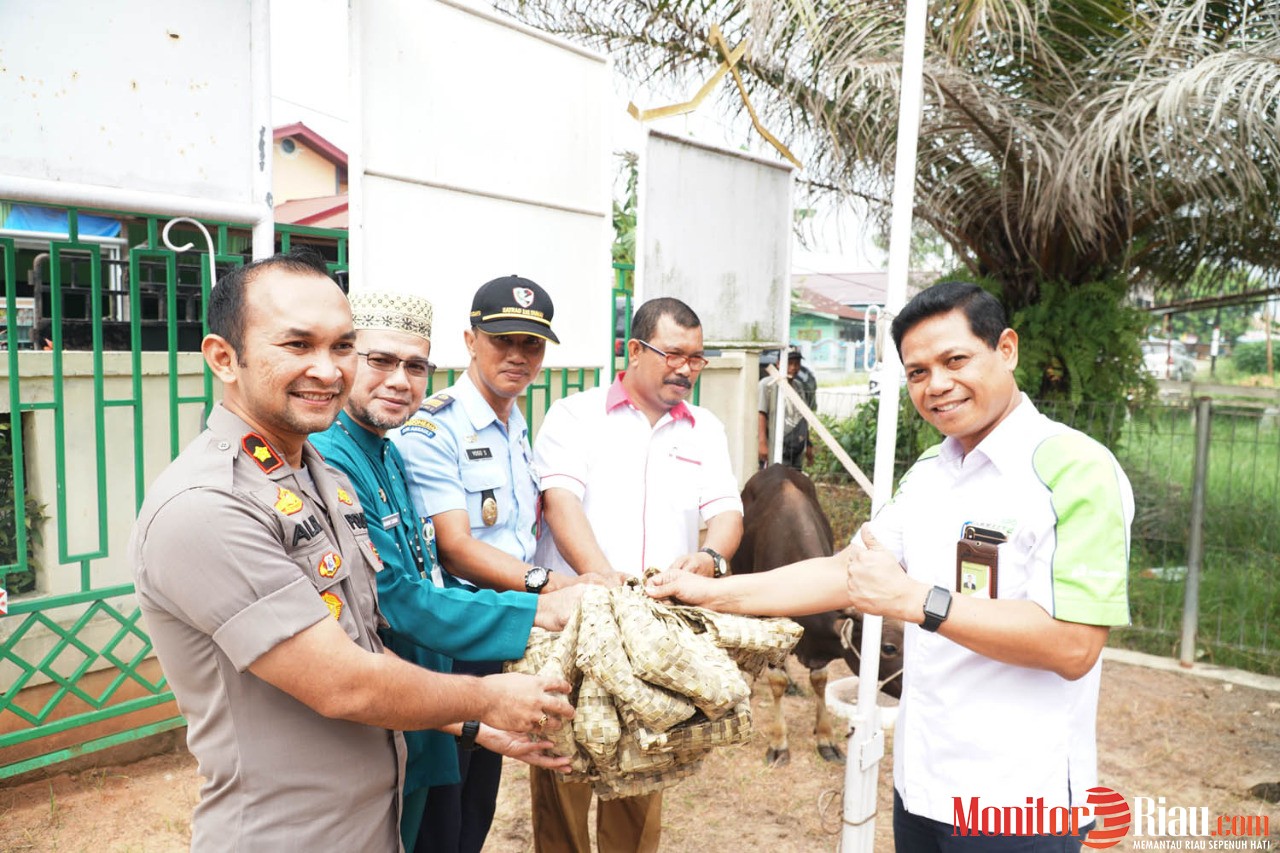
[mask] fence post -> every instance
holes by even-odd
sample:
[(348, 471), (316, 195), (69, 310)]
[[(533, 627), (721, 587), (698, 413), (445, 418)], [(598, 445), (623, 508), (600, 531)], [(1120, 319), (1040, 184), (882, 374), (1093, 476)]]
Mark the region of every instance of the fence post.
[(1203, 529), (1210, 431), (1211, 397), (1198, 397), (1196, 408), (1196, 450), (1191, 501), (1191, 513), (1188, 546), (1188, 567), (1186, 579), (1180, 655), (1180, 665), (1189, 668), (1194, 664), (1198, 620), (1200, 579), (1204, 555)]

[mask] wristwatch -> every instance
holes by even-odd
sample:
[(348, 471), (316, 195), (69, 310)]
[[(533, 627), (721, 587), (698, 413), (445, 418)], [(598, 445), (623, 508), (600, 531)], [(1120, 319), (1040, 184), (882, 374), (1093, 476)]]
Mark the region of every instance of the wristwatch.
[(462, 732), (457, 738), (459, 748), (468, 752), (477, 750), (479, 747), (476, 741), (480, 726), (480, 722), (476, 720), (471, 720), (462, 723)]
[(934, 586), (927, 594), (923, 607), (924, 615), (923, 629), (932, 632), (936, 632), (948, 617), (952, 601), (952, 594), (948, 588), (940, 586)]
[(717, 578), (726, 576), (729, 572), (729, 567), (727, 562), (723, 556), (713, 549), (709, 547), (702, 547), (699, 552), (708, 554), (713, 559), (713, 576)]
[(539, 566), (533, 566), (525, 573), (525, 587), (527, 592), (538, 594), (545, 588), (549, 580), (549, 569)]

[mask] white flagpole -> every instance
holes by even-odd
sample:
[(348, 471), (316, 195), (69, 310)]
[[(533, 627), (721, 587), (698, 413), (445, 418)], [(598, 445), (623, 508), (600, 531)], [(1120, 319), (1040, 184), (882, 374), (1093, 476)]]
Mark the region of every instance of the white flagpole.
[[(886, 305), (879, 322), (890, 322), (905, 302), (909, 265), (914, 184), (922, 94), (922, 70), (924, 54), (927, 0), (906, 0), (898, 132), (893, 194)], [(884, 739), (877, 702), (882, 619), (875, 616), (864, 616), (855, 728), (849, 742), (846, 768), (841, 849), (847, 853), (870, 853), (874, 852), (879, 762), (884, 753)], [(882, 350), (876, 354), (884, 363), (880, 388), (872, 515), (891, 498), (901, 364), (889, 335), (881, 334)]]

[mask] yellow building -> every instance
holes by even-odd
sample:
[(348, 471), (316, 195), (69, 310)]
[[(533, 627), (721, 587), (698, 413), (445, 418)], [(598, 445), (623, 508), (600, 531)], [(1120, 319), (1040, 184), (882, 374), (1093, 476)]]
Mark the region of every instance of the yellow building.
[(348, 228), (348, 186), (347, 173), (348, 161), (346, 153), (301, 122), (275, 128), (273, 135), (273, 195), (276, 222), (331, 228)]

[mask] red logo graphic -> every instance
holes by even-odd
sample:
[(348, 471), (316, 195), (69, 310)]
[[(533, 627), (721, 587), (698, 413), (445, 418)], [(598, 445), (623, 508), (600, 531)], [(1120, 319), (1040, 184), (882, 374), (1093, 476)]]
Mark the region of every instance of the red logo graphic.
[(1130, 807), (1122, 795), (1109, 788), (1099, 786), (1088, 789), (1087, 802), (1092, 809), (1097, 824), (1082, 842), (1083, 846), (1092, 849), (1105, 849), (1115, 846), (1128, 832), (1131, 826), (1132, 816)]

